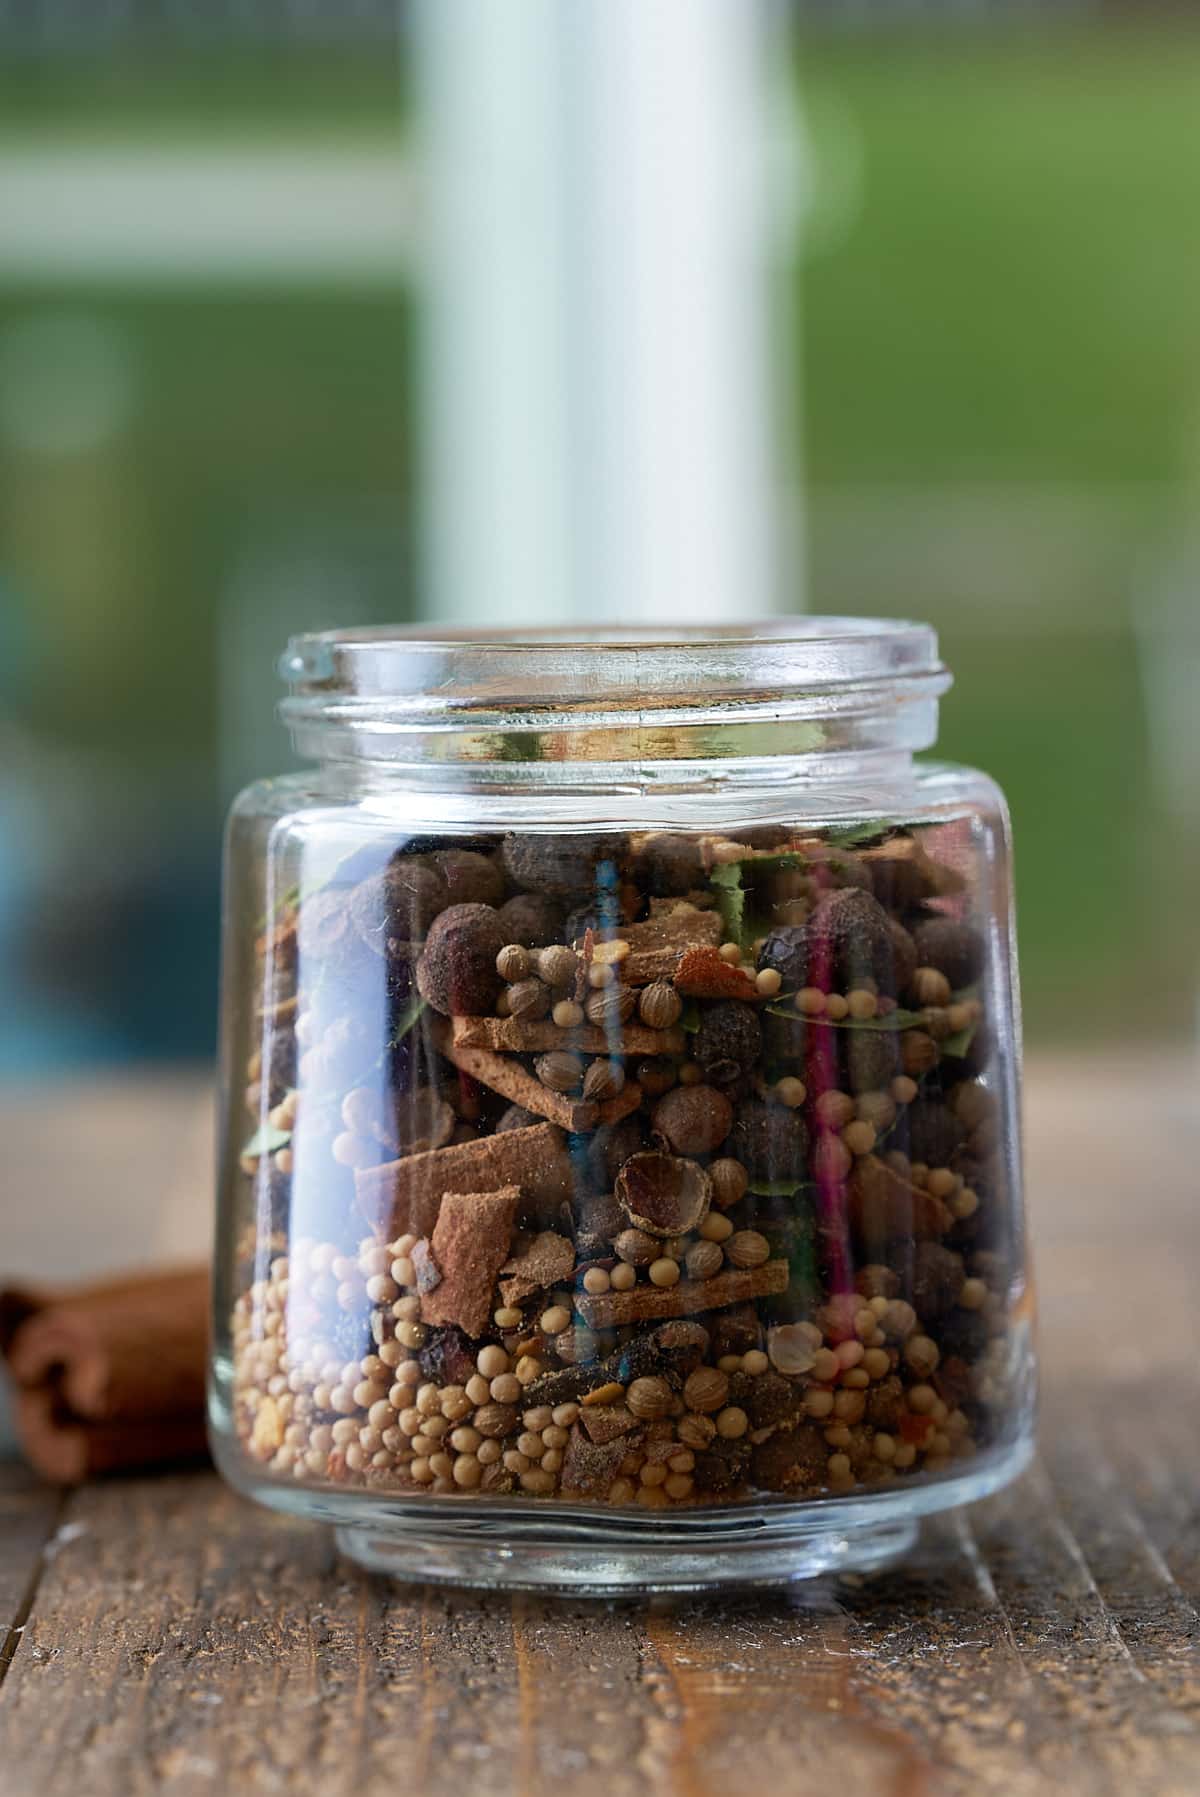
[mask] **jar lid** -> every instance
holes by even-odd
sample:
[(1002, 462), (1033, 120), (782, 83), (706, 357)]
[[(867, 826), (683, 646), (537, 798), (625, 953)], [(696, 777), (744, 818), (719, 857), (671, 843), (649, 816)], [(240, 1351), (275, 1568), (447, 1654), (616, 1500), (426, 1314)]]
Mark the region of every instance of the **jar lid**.
[(951, 683), (931, 627), (910, 621), (808, 616), (755, 624), (697, 628), (555, 629), (493, 632), (382, 628), (314, 633), (292, 639), (279, 667), (291, 690), (280, 711), (302, 753), (408, 762), (651, 762), (925, 748), (936, 739), (937, 699)]

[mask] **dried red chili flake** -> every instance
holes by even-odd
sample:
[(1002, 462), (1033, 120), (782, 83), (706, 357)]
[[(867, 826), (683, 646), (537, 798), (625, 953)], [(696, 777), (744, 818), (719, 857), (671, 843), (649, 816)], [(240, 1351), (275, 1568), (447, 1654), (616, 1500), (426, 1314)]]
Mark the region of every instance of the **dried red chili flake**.
[(754, 980), (739, 967), (724, 961), (716, 947), (698, 946), (685, 951), (676, 969), (673, 982), (677, 990), (686, 995), (699, 998), (756, 1000), (759, 996)]

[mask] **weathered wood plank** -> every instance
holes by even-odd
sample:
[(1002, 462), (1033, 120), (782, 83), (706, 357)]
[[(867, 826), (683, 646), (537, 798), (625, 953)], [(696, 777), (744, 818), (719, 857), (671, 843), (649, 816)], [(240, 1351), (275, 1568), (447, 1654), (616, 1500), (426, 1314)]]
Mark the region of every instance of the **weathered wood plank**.
[(18, 1648), (42, 1571), (47, 1544), (52, 1539), (63, 1505), (61, 1494), (42, 1484), (19, 1463), (0, 1461), (0, 1683), (4, 1678)]
[[(55, 1535), (0, 1698), (0, 1792), (32, 1797), (268, 1792), (373, 1797), (404, 1791), (624, 1797), (649, 1790), (708, 1797), (769, 1780), (775, 1797), (864, 1789), (890, 1797), (1063, 1797), (1064, 1792), (1189, 1794), (1200, 1788), (1200, 1359), (1191, 1283), (1200, 1237), (1192, 1171), (1200, 1142), (1184, 1079), (1165, 1063), (1151, 1078), (1088, 1067), (1033, 1089), (1030, 1146), (1046, 1379), (1043, 1462), (1021, 1487), (962, 1518), (933, 1524), (906, 1566), (868, 1580), (821, 1581), (792, 1591), (698, 1600), (562, 1604), (416, 1591), (370, 1579), (336, 1559), (327, 1533), (253, 1510), (204, 1474), (95, 1486), (49, 1517), (45, 1496), (0, 1502), (0, 1620), (26, 1591), (17, 1574)], [(1158, 1143), (1155, 1184), (1144, 1185), (1147, 1134)]]

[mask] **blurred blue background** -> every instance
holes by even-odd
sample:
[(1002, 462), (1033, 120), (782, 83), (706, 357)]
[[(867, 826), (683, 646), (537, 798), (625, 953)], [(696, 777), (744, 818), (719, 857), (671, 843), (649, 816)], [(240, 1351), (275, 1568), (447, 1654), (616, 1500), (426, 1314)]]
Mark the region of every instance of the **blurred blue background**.
[[(418, 618), (426, 608), (417, 548), (419, 211), (413, 193), (411, 23), (388, 4), (23, 4), (0, 6), (0, 1066), (10, 1077), (89, 1063), (199, 1058), (214, 1042), (220, 820), (239, 785), (292, 763), (274, 716), (276, 655), (295, 629)], [(1091, 5), (823, 3), (784, 13), (775, 69), (804, 163), (804, 201), (782, 284), (773, 393), (791, 443), (785, 504), (796, 596), (814, 610), (920, 616), (936, 624), (958, 683), (943, 707), (942, 751), (988, 769), (1008, 790), (1016, 823), (1027, 1029), (1038, 1042), (1193, 1037), (1200, 956), (1200, 532), (1200, 27), (1188, 10)]]

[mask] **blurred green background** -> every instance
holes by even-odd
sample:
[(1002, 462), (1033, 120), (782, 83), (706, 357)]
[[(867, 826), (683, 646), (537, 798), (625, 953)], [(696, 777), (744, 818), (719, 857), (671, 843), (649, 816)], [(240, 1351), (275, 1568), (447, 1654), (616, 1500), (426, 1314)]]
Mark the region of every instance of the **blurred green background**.
[[(803, 451), (793, 481), (803, 522), (809, 609), (919, 616), (936, 624), (958, 684), (944, 705), (942, 751), (993, 773), (1014, 809), (1027, 1031), (1038, 1043), (1193, 1034), (1200, 946), (1200, 535), (1200, 28), (1177, 14), (1106, 12), (922, 21), (918, 7), (903, 30), (838, 26), (834, 6), (820, 25), (794, 17), (791, 76), (810, 151), (810, 203), (785, 307), (796, 389), (785, 401)], [(34, 272), (0, 246), (0, 966), (0, 1066), (13, 1071), (88, 1061), (206, 1054), (213, 1039), (218, 851), (222, 811), (240, 783), (290, 762), (274, 721), (274, 659), (290, 629), (414, 617), (413, 304), (402, 267), (315, 269), (296, 279), (248, 277), (230, 267), (169, 281), (112, 257)], [(119, 35), (98, 45), (13, 39), (0, 71), (0, 184), (6, 159), (301, 145), (384, 158), (406, 144), (405, 48), (380, 28), (298, 43)]]

